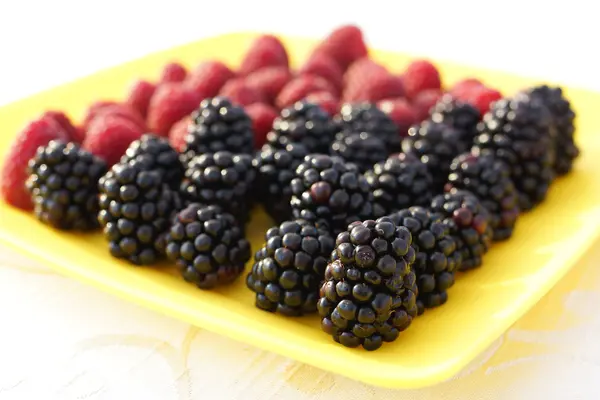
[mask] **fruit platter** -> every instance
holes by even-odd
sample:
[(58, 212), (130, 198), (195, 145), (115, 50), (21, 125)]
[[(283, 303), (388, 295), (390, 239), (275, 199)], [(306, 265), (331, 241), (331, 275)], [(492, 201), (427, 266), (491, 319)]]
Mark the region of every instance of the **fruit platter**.
[(593, 109), (600, 104), (600, 94), (542, 81), (370, 49), (359, 26), (340, 26), (319, 41), (268, 34), (232, 34), (204, 40), (144, 57), (0, 108), (0, 195), (0, 241), (66, 274), (150, 308), (222, 334), (369, 384), (397, 388), (418, 388), (450, 379), (468, 365), (561, 279), (594, 242), (600, 233), (600, 120)]

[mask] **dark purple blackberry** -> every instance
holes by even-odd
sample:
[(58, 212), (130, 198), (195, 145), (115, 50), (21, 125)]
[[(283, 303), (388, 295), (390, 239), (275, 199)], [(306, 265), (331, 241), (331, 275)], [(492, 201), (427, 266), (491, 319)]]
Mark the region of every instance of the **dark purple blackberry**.
[(449, 228), (449, 233), (456, 243), (461, 259), (461, 265), (457, 268), (462, 271), (469, 270), (481, 266), (483, 257), (491, 247), (493, 235), (493, 231), (490, 214), (476, 196), (467, 191), (456, 191), (440, 195), (433, 198), (430, 209), (433, 218), (438, 218)]
[(297, 143), (290, 143), (283, 149), (278, 149), (269, 144), (265, 144), (257, 154), (253, 160), (253, 165), (257, 173), (257, 181), (256, 190), (258, 199), (263, 205), (267, 213), (278, 223), (280, 223), (291, 218), (292, 214), (290, 203), (292, 193), (291, 190), (291, 182), (295, 175), (296, 168), (304, 159), (304, 157), (308, 154), (305, 146)]
[(100, 209), (98, 220), (103, 228), (104, 236), (109, 242), (109, 250), (114, 257), (125, 259), (136, 265), (147, 265), (155, 263), (164, 250), (163, 235), (169, 228), (172, 217), (181, 207), (178, 193), (170, 189), (163, 181), (161, 174), (155, 170), (147, 171), (144, 164), (130, 163), (116, 163), (99, 181), (100, 195), (99, 199)]
[(535, 100), (541, 101), (550, 111), (552, 122), (552, 127), (556, 152), (554, 166), (554, 170), (557, 175), (562, 175), (566, 174), (572, 169), (573, 161), (579, 156), (580, 152), (575, 142), (574, 137), (575, 130), (574, 123), (576, 115), (570, 104), (569, 100), (565, 97), (560, 87), (550, 87), (546, 85), (542, 85), (528, 89), (525, 93)]
[(554, 155), (550, 130), (551, 122), (550, 114), (547, 108), (537, 101), (531, 101), (527, 96), (520, 96), (513, 99), (502, 99), (494, 103), (489, 111), (478, 126), (479, 134), (475, 139), (473, 153), (477, 155), (492, 155), (506, 163), (510, 171), (511, 178), (519, 194), (519, 206), (522, 211), (530, 210), (545, 199), (550, 185), (554, 177), (552, 166), (554, 159)]
[(389, 157), (386, 161), (380, 162), (374, 165), (372, 170), (366, 172), (365, 176), (373, 195), (373, 209), (376, 217), (381, 217), (411, 206), (429, 206), (433, 195), (431, 190), (432, 184), (432, 177), (425, 164), (414, 156), (401, 153)]
[(510, 172), (505, 163), (491, 155), (477, 156), (469, 153), (465, 153), (454, 159), (451, 165), (446, 191), (451, 192), (457, 190), (466, 190), (476, 195), (483, 205), (490, 213), (490, 222), (494, 232), (494, 240), (504, 240), (509, 238), (512, 234), (519, 215), (518, 195), (510, 176)]
[(390, 218), (381, 218), (376, 221), (370, 220), (349, 224), (348, 229), (337, 237), (335, 250), (332, 255), (332, 262), (326, 267), (325, 280), (320, 290), (320, 298), (317, 305), (318, 312), (322, 318), (321, 325), (323, 330), (332, 336), (334, 340), (348, 347), (357, 347), (361, 345), (365, 350), (376, 350), (385, 342), (391, 342), (398, 338), (400, 332), (408, 328), (417, 314), (417, 287), (415, 274), (412, 268), (416, 255), (409, 230), (401, 226), (396, 226)]
[(309, 153), (327, 153), (334, 136), (335, 130), (335, 126), (329, 114), (318, 105), (307, 102), (300, 101), (289, 107), (283, 109), (278, 117), (273, 121), (273, 130), (267, 134), (267, 142), (276, 148), (283, 149), (290, 143), (300, 143), (304, 145)]
[(330, 154), (334, 156), (339, 156), (347, 162), (351, 162), (357, 166), (362, 173), (372, 168), (374, 164), (386, 159), (389, 153), (384, 142), (377, 137), (371, 134), (362, 132), (348, 135), (335, 140), (331, 146)]
[(208, 206), (192, 203), (178, 213), (166, 238), (166, 253), (168, 258), (175, 262), (181, 274), (186, 281), (196, 284), (200, 289), (209, 289), (232, 282), (243, 272), (245, 264), (251, 257), (251, 250), (249, 242), (243, 237), (242, 228), (232, 215), (223, 211), (219, 206), (214, 205)]
[(427, 208), (415, 206), (400, 211), (389, 216), (396, 225), (406, 227), (411, 233), (413, 240), (412, 244), (416, 252), (416, 256), (413, 267), (416, 277), (418, 288), (417, 306), (419, 315), (423, 313), (426, 308), (433, 308), (446, 303), (448, 296), (447, 290), (454, 284), (455, 272), (461, 264), (461, 254), (457, 250), (456, 242), (450, 235), (449, 228), (441, 222), (440, 217), (431, 214)]
[(336, 140), (341, 138), (341, 137), (357, 133), (369, 133), (381, 139), (384, 143), (389, 153), (400, 152), (400, 143), (401, 139), (397, 125), (391, 120), (387, 114), (378, 108), (375, 104), (367, 103), (359, 103), (357, 104), (344, 104), (341, 108), (340, 113), (334, 117), (337, 128)]
[(405, 154), (409, 154), (414, 156), (421, 160), (427, 167), (433, 178), (432, 191), (435, 193), (441, 193), (448, 176), (450, 164), (453, 158), (466, 151), (471, 147), (471, 140), (467, 138), (466, 132), (445, 123), (440, 123), (429, 120), (427, 120), (410, 128), (408, 132), (408, 136), (403, 139), (402, 144), (402, 150)]
[(328, 231), (309, 222), (301, 220), (285, 222), (268, 230), (265, 236), (265, 244), (255, 255), (255, 262), (246, 280), (248, 288), (256, 294), (255, 303), (258, 308), (268, 311), (277, 312), (289, 316), (298, 316), (315, 312), (320, 284), (323, 280), (326, 266), (334, 246), (334, 239)]
[(184, 172), (184, 168), (179, 158), (179, 153), (172, 148), (166, 138), (160, 137), (153, 134), (145, 134), (138, 140), (132, 142), (119, 162), (124, 163), (134, 161), (142, 166), (146, 170), (157, 170), (161, 175), (164, 183), (168, 184), (171, 188), (176, 190), (179, 188)]
[(77, 230), (84, 231), (98, 228), (97, 213), (99, 208), (98, 201), (98, 182), (107, 169), (106, 163), (73, 143), (66, 143), (58, 141), (51, 141), (47, 146), (39, 147), (35, 155), (28, 163), (28, 178), (25, 185), (31, 195), (34, 206), (34, 213), (40, 221), (55, 228), (63, 230)]
[(450, 94), (445, 94), (435, 105), (430, 112), (431, 120), (438, 123), (445, 123), (457, 129), (466, 133), (465, 140), (469, 142), (468, 147), (470, 148), (474, 139), (477, 134), (477, 125), (481, 119), (481, 115), (478, 109), (469, 103), (464, 103), (455, 99)]
[(246, 154), (235, 154), (225, 151), (220, 151), (216, 153), (207, 153), (194, 157), (187, 165), (184, 181), (182, 182), (180, 191), (184, 200), (190, 203), (199, 203), (209, 205), (220, 205), (224, 211), (233, 214), (242, 224), (248, 220), (252, 196), (251, 192), (255, 179), (256, 173), (252, 165), (252, 157)]
[(233, 104), (227, 99), (223, 97), (205, 98), (200, 104), (199, 108), (191, 114), (193, 122), (185, 139), (186, 143), (183, 150), (183, 159), (187, 161), (194, 157), (207, 153), (214, 153), (222, 151), (226, 151), (236, 154), (254, 154), (254, 138), (251, 120), (242, 107)]
[(302, 219), (312, 222), (325, 222), (334, 235), (346, 229), (351, 222), (368, 219), (373, 216), (372, 197), (366, 180), (353, 164), (347, 164), (341, 158), (320, 154), (313, 154), (305, 157), (303, 162), (296, 168), (296, 177), (291, 181), (292, 195), (290, 203), (292, 208), (293, 218)]

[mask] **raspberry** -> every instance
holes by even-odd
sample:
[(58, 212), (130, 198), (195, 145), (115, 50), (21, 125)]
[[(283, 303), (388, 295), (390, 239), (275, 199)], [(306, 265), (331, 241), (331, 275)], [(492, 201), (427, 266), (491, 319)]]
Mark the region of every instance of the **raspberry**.
[(380, 75), (388, 73), (387, 69), (369, 58), (362, 58), (352, 63), (343, 75), (344, 90), (355, 90), (354, 87), (362, 87), (371, 75)]
[(75, 126), (73, 124), (67, 115), (60, 111), (46, 111), (42, 116), (42, 118), (48, 118), (52, 119), (59, 124), (62, 129), (67, 133), (69, 141), (77, 143), (81, 143), (86, 133)]
[(138, 127), (130, 121), (120, 116), (109, 115), (102, 118), (95, 118), (90, 125), (82, 147), (93, 154), (105, 160), (109, 167), (118, 162), (127, 149), (131, 142), (140, 138), (144, 132)]
[(15, 207), (27, 210), (33, 210), (33, 203), (25, 185), (27, 178), (27, 168), (29, 160), (35, 155), (39, 147), (47, 145), (52, 140), (68, 140), (68, 135), (55, 119), (46, 117), (35, 120), (26, 125), (13, 142), (5, 157), (0, 180), (0, 194), (4, 199), (8, 203)]
[(187, 75), (187, 71), (185, 67), (178, 63), (173, 62), (165, 65), (161, 73), (159, 80), (161, 83), (172, 82), (181, 82), (185, 80)]
[(221, 96), (226, 97), (233, 103), (243, 106), (247, 106), (254, 103), (262, 102), (264, 98), (261, 92), (257, 89), (248, 85), (245, 79), (241, 78), (236, 78), (230, 80), (224, 85), (219, 94)]
[(216, 96), (227, 81), (235, 76), (235, 73), (223, 63), (219, 61), (205, 61), (200, 64), (193, 70), (189, 73), (185, 83), (189, 87), (202, 99)]
[(444, 94), (438, 89), (427, 89), (417, 94), (415, 98), (413, 99), (412, 104), (417, 115), (418, 121), (422, 121), (428, 118), (430, 113), (431, 108), (439, 101)]
[(167, 136), (169, 131), (173, 124), (192, 112), (197, 108), (201, 100), (196, 92), (195, 92), (187, 86), (181, 83), (169, 83), (159, 86), (149, 105), (148, 114), (148, 125), (151, 131), (159, 135)]
[(305, 76), (298, 77), (290, 81), (280, 92), (276, 99), (276, 106), (279, 108), (284, 108), (293, 104), (303, 99), (312, 92), (325, 91), (335, 94), (336, 91), (332, 84), (323, 78), (312, 75), (303, 75)]
[(426, 60), (416, 60), (409, 65), (403, 75), (404, 87), (406, 92), (406, 96), (410, 99), (414, 99), (417, 94), (427, 89), (441, 89), (441, 81), (439, 73), (436, 67), (430, 62)]
[(362, 31), (357, 26), (351, 25), (343, 25), (331, 32), (316, 48), (312, 54), (326, 54), (336, 61), (344, 71), (351, 63), (360, 58), (367, 56), (368, 52), (363, 36)]
[(174, 124), (171, 128), (168, 135), (170, 144), (173, 148), (179, 152), (182, 152), (185, 146), (185, 138), (189, 131), (189, 127), (193, 122), (191, 115), (188, 115), (183, 118)]
[(254, 103), (245, 108), (246, 114), (252, 119), (254, 136), (254, 142), (255, 148), (260, 149), (265, 142), (267, 134), (272, 128), (273, 122), (278, 115), (277, 111), (274, 108), (267, 104), (261, 103)]
[(479, 88), (484, 86), (482, 82), (477, 79), (473, 78), (469, 78), (459, 81), (453, 85), (449, 92), (452, 96), (460, 100), (465, 100), (464, 96), (472, 90)]
[(150, 82), (143, 80), (138, 80), (132, 84), (125, 100), (125, 104), (131, 108), (135, 110), (144, 117), (146, 117), (149, 104), (152, 97), (156, 89), (156, 85)]
[(397, 99), (392, 99), (380, 101), (377, 106), (389, 116), (399, 128), (400, 135), (403, 137), (407, 136), (409, 127), (418, 122), (418, 118), (417, 113), (413, 106), (404, 98), (395, 98)]
[(401, 79), (384, 70), (372, 75), (367, 75), (361, 78), (361, 82), (356, 82), (349, 86), (344, 93), (343, 100), (346, 102), (375, 102), (383, 99), (400, 97), (404, 97), (404, 87)]
[(315, 54), (302, 66), (298, 72), (301, 75), (314, 75), (319, 76), (327, 80), (339, 90), (342, 90), (343, 81), (342, 83), (343, 72), (339, 65), (329, 56), (325, 54)]
[(243, 59), (240, 67), (238, 71), (240, 75), (245, 76), (252, 72), (256, 71), (262, 68), (272, 66), (283, 66), (288, 67), (289, 63), (286, 49), (278, 38), (272, 35), (263, 35), (254, 40)]
[(319, 91), (310, 94), (306, 96), (306, 100), (310, 103), (315, 104), (321, 107), (321, 108), (332, 116), (339, 112), (340, 104), (339, 99), (329, 92), (325, 91)]
[(498, 100), (502, 99), (502, 94), (497, 90), (490, 88), (484, 87), (480, 87), (472, 90), (467, 96), (466, 101), (476, 107), (483, 116), (487, 111), (489, 111), (491, 104)]
[(101, 101), (93, 104), (89, 107), (82, 125), (84, 130), (88, 130), (91, 123), (97, 116), (103, 118), (109, 115), (122, 117), (132, 122), (142, 130), (146, 130), (146, 123), (143, 117), (139, 113), (128, 106), (127, 105), (108, 101)]
[(279, 66), (263, 68), (257, 71), (250, 73), (246, 78), (247, 85), (260, 91), (267, 102), (274, 104), (277, 96), (282, 89), (293, 77), (292, 73), (287, 67)]

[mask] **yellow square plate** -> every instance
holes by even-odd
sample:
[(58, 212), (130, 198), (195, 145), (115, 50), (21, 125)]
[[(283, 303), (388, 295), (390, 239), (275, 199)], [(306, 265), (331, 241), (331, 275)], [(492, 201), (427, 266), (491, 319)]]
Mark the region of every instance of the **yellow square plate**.
[[(37, 222), (31, 215), (16, 210), (0, 202), (0, 239), (64, 273), (81, 279), (93, 285), (161, 312), (318, 367), (375, 385), (397, 388), (415, 388), (431, 385), (451, 378), (485, 349), (549, 290), (571, 267), (593, 242), (600, 230), (600, 94), (578, 89), (567, 89), (566, 93), (578, 113), (578, 142), (583, 151), (573, 173), (555, 182), (545, 203), (520, 219), (513, 238), (508, 242), (495, 245), (487, 256), (483, 267), (459, 277), (445, 306), (425, 313), (396, 341), (375, 352), (344, 348), (321, 331), (317, 317), (287, 318), (258, 310), (254, 306), (252, 296), (241, 277), (234, 285), (213, 291), (201, 291), (183, 281), (168, 268), (145, 268), (135, 267), (111, 258), (100, 234), (80, 235), (56, 232)], [(254, 34), (242, 33), (212, 38), (162, 52), (113, 68), (0, 108), (0, 152), (4, 153), (16, 132), (29, 120), (46, 109), (63, 109), (76, 118), (81, 117), (87, 105), (96, 100), (122, 98), (128, 84), (135, 78), (155, 79), (165, 61), (178, 60), (191, 68), (202, 59), (217, 58), (236, 66)], [(448, 84), (465, 77), (476, 77), (508, 94), (538, 82), (499, 73), (439, 62), (444, 81)], [(315, 41), (296, 38), (283, 38), (295, 64), (307, 55)], [(265, 215), (257, 211), (249, 228), (253, 249), (257, 249), (270, 222)], [(373, 50), (372, 55), (391, 69), (400, 71), (411, 60), (408, 56)]]

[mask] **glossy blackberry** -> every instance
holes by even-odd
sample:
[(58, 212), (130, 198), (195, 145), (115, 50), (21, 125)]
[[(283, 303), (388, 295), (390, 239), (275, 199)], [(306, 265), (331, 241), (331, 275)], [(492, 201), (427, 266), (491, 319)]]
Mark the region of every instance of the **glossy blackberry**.
[(329, 114), (318, 105), (311, 103), (302, 101), (283, 109), (278, 117), (273, 121), (273, 130), (267, 134), (267, 142), (273, 146), (282, 149), (290, 143), (300, 143), (304, 145), (309, 153), (327, 153), (334, 136), (335, 130), (335, 126)]
[(293, 218), (316, 222), (324, 221), (330, 228), (334, 235), (346, 229), (349, 223), (370, 218), (373, 214), (372, 197), (366, 180), (353, 164), (347, 164), (341, 158), (320, 154), (313, 154), (305, 157), (304, 161), (296, 168), (296, 177), (291, 181), (292, 194), (291, 203)]
[(181, 274), (186, 281), (196, 284), (200, 289), (209, 289), (233, 282), (242, 272), (246, 263), (251, 257), (250, 243), (244, 238), (240, 225), (231, 214), (225, 212), (217, 205), (206, 206), (193, 202), (176, 215), (166, 239), (166, 253), (168, 258), (175, 262)]
[(62, 230), (78, 230), (83, 231), (93, 229), (98, 227), (96, 216), (98, 211), (98, 181), (105, 172), (107, 167), (105, 162), (82, 149), (77, 144), (52, 141), (46, 146), (38, 148), (36, 154), (28, 163), (28, 178), (26, 182), (26, 187), (32, 198), (36, 217), (43, 223)]
[(116, 163), (99, 181), (100, 195), (99, 199), (100, 209), (98, 220), (103, 228), (104, 235), (109, 244), (109, 249), (112, 256), (126, 260), (137, 265), (147, 265), (152, 264), (161, 256), (164, 245), (162, 236), (169, 228), (172, 217), (181, 207), (180, 199), (176, 191), (171, 190), (163, 181), (160, 173), (155, 170), (147, 171), (144, 164), (130, 163)]
[(438, 215), (432, 215), (427, 208), (416, 206), (393, 213), (390, 217), (396, 225), (406, 227), (411, 233), (416, 254), (413, 269), (416, 275), (418, 290), (417, 304), (419, 316), (428, 308), (433, 308), (446, 303), (448, 296), (447, 290), (454, 284), (455, 272), (461, 264), (461, 254), (457, 250), (456, 242), (450, 235), (449, 228), (443, 223)]
[(435, 105), (430, 112), (432, 121), (440, 123), (446, 123), (461, 131), (465, 132), (465, 141), (469, 141), (468, 146), (470, 148), (474, 139), (477, 134), (477, 125), (481, 119), (481, 115), (478, 109), (469, 103), (464, 103), (455, 99), (447, 93)]
[(476, 156), (469, 153), (465, 153), (454, 159), (451, 165), (446, 191), (466, 190), (476, 195), (483, 205), (490, 213), (490, 222), (494, 232), (494, 240), (504, 240), (509, 238), (512, 234), (519, 215), (518, 195), (510, 176), (510, 172), (506, 164), (492, 155)]
[(344, 104), (341, 108), (339, 114), (334, 117), (337, 129), (336, 139), (355, 133), (369, 133), (383, 140), (389, 153), (400, 152), (400, 145), (401, 137), (397, 125), (382, 111), (374, 104), (368, 103), (359, 103), (357, 104)]
[(434, 218), (438, 218), (449, 228), (449, 233), (456, 243), (461, 259), (461, 265), (457, 268), (462, 271), (469, 270), (481, 266), (483, 257), (491, 247), (493, 235), (493, 231), (490, 214), (477, 197), (470, 192), (462, 190), (435, 196), (432, 201), (430, 210)]
[(556, 151), (556, 156), (554, 164), (554, 170), (557, 175), (563, 175), (567, 173), (572, 169), (573, 161), (579, 156), (580, 152), (575, 142), (574, 137), (575, 130), (574, 123), (576, 115), (570, 104), (569, 100), (565, 97), (560, 87), (550, 87), (546, 85), (541, 85), (527, 90), (526, 94), (537, 100), (540, 100), (550, 111)]
[(220, 151), (216, 153), (207, 153), (194, 157), (187, 165), (184, 181), (182, 182), (180, 191), (185, 201), (193, 203), (200, 203), (208, 205), (218, 205), (223, 207), (224, 211), (232, 214), (242, 223), (248, 220), (248, 213), (252, 196), (251, 191), (255, 178), (256, 173), (252, 165), (252, 158), (246, 154), (235, 154), (225, 151)]
[(265, 236), (265, 244), (255, 255), (255, 262), (246, 280), (248, 288), (255, 293), (255, 303), (258, 308), (269, 311), (277, 312), (289, 316), (297, 316), (309, 313), (315, 312), (320, 284), (323, 280), (326, 266), (334, 246), (334, 239), (326, 229), (318, 228), (312, 223), (300, 220), (285, 222), (268, 230)]
[(361, 345), (365, 350), (376, 350), (385, 342), (392, 342), (398, 337), (400, 332), (408, 328), (417, 313), (417, 287), (415, 274), (412, 268), (416, 255), (409, 230), (401, 226), (396, 226), (390, 218), (381, 218), (376, 221), (369, 220), (362, 222), (358, 221), (348, 226), (348, 230), (340, 234), (336, 240), (336, 248), (332, 255), (332, 262), (326, 267), (325, 280), (320, 290), (320, 298), (316, 307), (322, 319), (321, 324), (323, 330), (332, 336), (334, 340), (348, 347), (357, 347)]
[(404, 153), (412, 155), (420, 159), (427, 167), (432, 176), (433, 181), (432, 186), (433, 193), (441, 193), (447, 178), (451, 161), (455, 157), (469, 149), (471, 145), (471, 141), (467, 137), (465, 131), (457, 129), (447, 124), (427, 120), (410, 128), (408, 132), (408, 136), (403, 139), (402, 144), (402, 149)]
[(251, 119), (241, 107), (233, 104), (227, 99), (223, 97), (205, 98), (200, 104), (199, 108), (192, 113), (193, 122), (185, 139), (185, 145), (182, 153), (184, 160), (189, 160), (195, 156), (222, 151), (227, 151), (237, 154), (254, 154), (254, 138)]
[(432, 176), (425, 164), (412, 155), (400, 153), (374, 165), (372, 170), (366, 172), (365, 176), (373, 196), (373, 209), (376, 217), (381, 217), (411, 206), (429, 206), (433, 195), (431, 190), (432, 184)]
[(291, 218), (292, 214), (290, 203), (292, 193), (291, 190), (291, 182), (295, 175), (296, 169), (308, 153), (304, 145), (296, 143), (290, 143), (283, 149), (278, 149), (269, 144), (265, 144), (252, 161), (257, 174), (257, 181), (256, 190), (259, 200), (263, 205), (267, 213), (278, 223), (280, 223)]
[(386, 159), (388, 155), (388, 151), (384, 142), (377, 137), (371, 134), (365, 132), (352, 134), (336, 139), (331, 146), (330, 154), (334, 156), (338, 156), (347, 162), (351, 162), (357, 166), (362, 173), (368, 170), (376, 163)]
[(494, 155), (507, 164), (510, 170), (511, 178), (519, 194), (519, 206), (522, 211), (530, 210), (545, 199), (551, 182), (554, 176), (552, 167), (553, 163), (553, 150), (550, 132), (550, 115), (548, 109), (539, 102), (531, 100), (527, 97), (521, 96), (513, 99), (502, 99), (494, 103), (489, 111), (478, 126), (479, 134), (475, 139), (473, 153), (477, 155)]
[(142, 165), (145, 170), (157, 170), (161, 175), (164, 183), (168, 184), (171, 188), (176, 190), (179, 188), (184, 172), (184, 168), (179, 158), (179, 153), (171, 147), (167, 139), (151, 134), (145, 134), (138, 140), (132, 142), (119, 162), (124, 163), (134, 161)]

